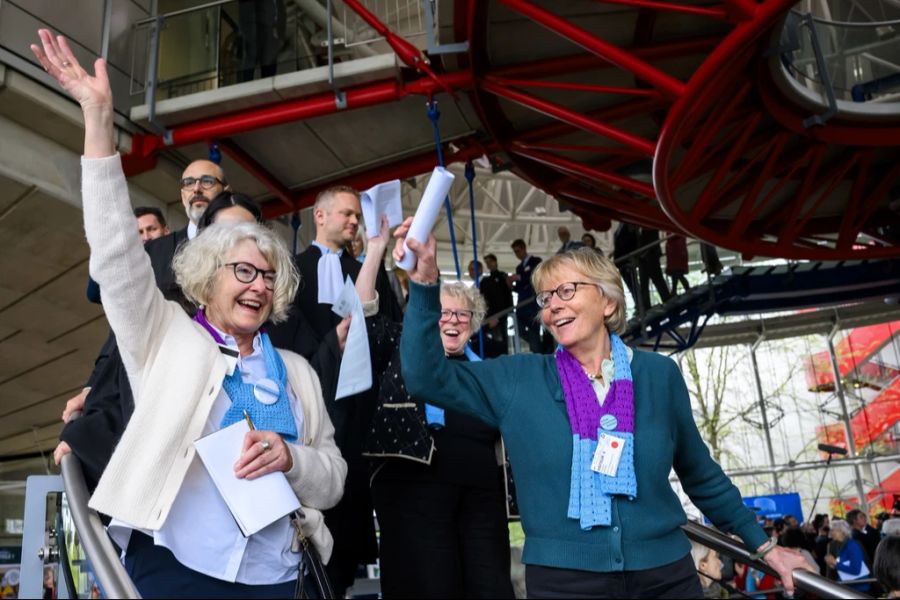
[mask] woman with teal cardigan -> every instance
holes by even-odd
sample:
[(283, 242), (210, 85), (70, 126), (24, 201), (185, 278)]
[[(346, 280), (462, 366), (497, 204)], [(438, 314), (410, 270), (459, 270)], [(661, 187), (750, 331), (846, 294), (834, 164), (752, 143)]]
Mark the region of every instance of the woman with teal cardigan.
[[(542, 263), (532, 276), (543, 323), (560, 345), (555, 355), (514, 355), (481, 362), (456, 362), (445, 359), (436, 325), (441, 311), (434, 237), (423, 243), (406, 238), (407, 247), (417, 255), (417, 265), (410, 271), (411, 287), (401, 343), (402, 374), (410, 393), (438, 406), (470, 414), (500, 429), (507, 446), (517, 486), (518, 501), (526, 538), (523, 559), (529, 597), (702, 597), (702, 591), (690, 554), (690, 543), (680, 526), (687, 521), (680, 502), (668, 482), (673, 467), (690, 498), (719, 529), (737, 535), (782, 576), (787, 591), (793, 591), (792, 570), (807, 565), (800, 554), (775, 545), (756, 522), (754, 514), (743, 505), (740, 493), (711, 457), (693, 420), (687, 389), (675, 362), (661, 355), (627, 348), (617, 334), (625, 324), (624, 295), (620, 274), (612, 262), (587, 249), (559, 254)], [(409, 218), (396, 232), (395, 260), (403, 258), (403, 244), (410, 222)]]

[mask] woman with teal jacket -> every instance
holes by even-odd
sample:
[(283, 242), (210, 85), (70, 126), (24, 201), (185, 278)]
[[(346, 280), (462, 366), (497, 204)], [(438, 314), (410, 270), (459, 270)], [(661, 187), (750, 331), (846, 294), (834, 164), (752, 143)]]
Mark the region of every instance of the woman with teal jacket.
[[(469, 414), (500, 429), (507, 446), (515, 478), (525, 537), (526, 586), (530, 597), (703, 597), (690, 554), (690, 542), (680, 527), (687, 519), (667, 479), (673, 466), (690, 498), (719, 529), (739, 535), (747, 546), (779, 572), (788, 591), (793, 591), (792, 570), (807, 565), (800, 554), (775, 545), (755, 521), (754, 514), (743, 505), (740, 493), (711, 457), (693, 421), (687, 389), (675, 362), (661, 355), (627, 348), (617, 334), (626, 324), (621, 276), (612, 262), (587, 249), (559, 254), (542, 263), (532, 276), (542, 320), (560, 346), (555, 355), (525, 354), (477, 362), (448, 361), (443, 354), (437, 326), (441, 310), (434, 240), (431, 235), (426, 243), (405, 239), (418, 262), (409, 273), (412, 282), (401, 344), (402, 374), (410, 394), (438, 406)], [(403, 242), (411, 222), (409, 218), (396, 232), (395, 260), (403, 258)]]

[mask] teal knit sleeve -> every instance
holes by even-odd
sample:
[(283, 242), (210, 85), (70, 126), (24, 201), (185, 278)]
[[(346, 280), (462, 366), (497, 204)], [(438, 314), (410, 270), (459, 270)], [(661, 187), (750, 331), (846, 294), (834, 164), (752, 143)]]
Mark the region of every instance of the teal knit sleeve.
[(411, 281), (400, 346), (402, 374), (405, 385), (412, 396), (440, 407), (469, 414), (497, 428), (515, 392), (516, 384), (512, 364), (516, 357), (504, 357), (478, 362), (451, 361), (445, 357), (438, 326), (441, 308), (439, 285), (423, 286)]
[(689, 396), (683, 377), (674, 361), (665, 358), (670, 394), (670, 404), (674, 426), (675, 445), (674, 468), (686, 493), (707, 518), (720, 530), (738, 535), (750, 549), (754, 550), (767, 541), (768, 537), (756, 521), (755, 514), (743, 504), (740, 492), (714, 460), (700, 434), (692, 414)]

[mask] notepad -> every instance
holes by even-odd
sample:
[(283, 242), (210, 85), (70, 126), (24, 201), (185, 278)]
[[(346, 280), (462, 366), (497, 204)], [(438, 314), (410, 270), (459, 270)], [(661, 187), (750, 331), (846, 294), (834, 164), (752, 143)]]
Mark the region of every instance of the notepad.
[(245, 435), (249, 430), (248, 423), (243, 419), (229, 426), (196, 440), (194, 445), (201, 460), (219, 492), (235, 519), (243, 535), (248, 537), (294, 511), (300, 509), (300, 503), (283, 472), (273, 472), (253, 480), (236, 478), (234, 466), (240, 454)]

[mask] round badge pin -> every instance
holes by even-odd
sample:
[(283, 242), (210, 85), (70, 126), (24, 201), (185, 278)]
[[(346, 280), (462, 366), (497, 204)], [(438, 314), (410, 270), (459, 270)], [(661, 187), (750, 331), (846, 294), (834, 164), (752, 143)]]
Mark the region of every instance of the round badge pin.
[(267, 378), (263, 378), (256, 383), (253, 388), (255, 398), (260, 402), (267, 405), (271, 405), (278, 401), (279, 395), (279, 385), (274, 381)]
[(617, 426), (618, 422), (616, 417), (611, 414), (604, 414), (600, 420), (600, 425), (603, 430), (609, 431), (614, 430)]

